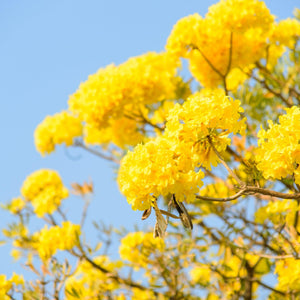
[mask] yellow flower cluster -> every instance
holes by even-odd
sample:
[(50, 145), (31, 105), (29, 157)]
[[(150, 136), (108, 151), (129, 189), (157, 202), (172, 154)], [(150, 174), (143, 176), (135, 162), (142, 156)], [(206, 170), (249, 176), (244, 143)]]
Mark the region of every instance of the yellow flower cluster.
[(270, 39), (271, 42), (277, 44), (286, 46), (290, 48), (293, 48), (297, 38), (299, 39), (300, 37), (300, 22), (296, 19), (292, 19), (288, 18), (288, 19), (280, 21), (279, 23), (274, 25)]
[(260, 223), (264, 223), (266, 221), (270, 221), (276, 225), (284, 224), (285, 223), (288, 225), (292, 225), (294, 224), (295, 214), (298, 208), (298, 206), (296, 202), (291, 200), (278, 200), (273, 202), (269, 202), (266, 206), (259, 208), (255, 213), (255, 218), (256, 222)]
[(258, 142), (257, 156), (258, 168), (263, 174), (266, 179), (272, 178), (277, 179), (281, 179), (294, 174), (296, 183), (300, 185), (300, 170), (299, 166), (300, 162), (300, 146), (299, 142), (300, 130), (300, 108), (295, 106), (286, 110), (288, 114), (279, 116), (279, 124), (275, 124), (271, 121), (269, 121), (269, 129), (266, 131), (262, 129), (258, 132), (259, 141)]
[(171, 193), (176, 195), (177, 198), (182, 201), (186, 197), (188, 201), (194, 199), (194, 195), (199, 191), (199, 186), (202, 185), (203, 172), (193, 172), (190, 161), (185, 156), (182, 160), (172, 148), (172, 143), (165, 139), (159, 137), (154, 140), (149, 142), (144, 145), (140, 144), (136, 146), (133, 152), (129, 151), (122, 160), (118, 176), (118, 181), (121, 191), (127, 198), (128, 203), (132, 205), (132, 209), (144, 210), (150, 207), (154, 197), (158, 197), (161, 195), (166, 196)]
[(177, 68), (179, 65), (179, 60), (170, 55), (165, 53), (157, 53), (151, 52), (140, 56), (132, 58), (118, 66), (110, 65), (103, 69), (100, 69), (96, 74), (90, 75), (87, 81), (81, 84), (78, 90), (69, 98), (69, 107), (72, 112), (79, 115), (86, 123), (94, 127), (99, 128), (106, 126), (111, 119), (117, 119), (123, 116), (124, 112), (124, 106), (129, 105), (149, 104), (175, 97), (176, 84), (178, 81), (176, 77)]
[(279, 274), (278, 275), (278, 284), (275, 289), (277, 289), (288, 292), (292, 290), (296, 292), (300, 292), (300, 261), (293, 258), (287, 258), (287, 259), (276, 261), (275, 273)]
[(164, 134), (168, 140), (175, 142), (175, 146), (178, 153), (186, 153), (190, 160), (195, 161), (196, 166), (201, 166), (210, 169), (211, 165), (216, 166), (218, 162), (217, 154), (213, 151), (212, 144), (218, 152), (223, 152), (232, 140), (227, 136), (231, 133), (235, 134), (238, 133), (244, 134), (245, 130), (245, 118), (240, 121), (240, 113), (244, 111), (240, 106), (240, 101), (231, 98), (225, 95), (223, 90), (207, 91), (203, 94), (197, 93), (191, 96), (182, 106), (176, 105), (173, 110), (169, 113), (168, 121), (166, 125), (166, 130)]
[(22, 197), (16, 197), (18, 198), (13, 198), (9, 204), (8, 205), (8, 209), (12, 214), (16, 214), (22, 210), (26, 205), (26, 203)]
[(35, 144), (36, 148), (42, 155), (49, 154), (55, 150), (56, 145), (65, 143), (67, 147), (68, 146), (72, 145), (74, 138), (82, 135), (82, 125), (80, 120), (66, 111), (63, 111), (52, 116), (47, 116), (37, 127), (35, 131), (34, 136)]
[(300, 36), (300, 22), (296, 19), (291, 19), (289, 18), (273, 24), (270, 34), (269, 38), (269, 42), (267, 54), (267, 68), (272, 69), (276, 64), (279, 58), (282, 56), (286, 49), (286, 47), (293, 49), (297, 40)]
[(209, 168), (218, 164), (218, 158), (212, 146), (219, 152), (224, 151), (231, 141), (228, 137), (229, 133), (243, 133), (245, 126), (245, 120), (239, 120), (241, 109), (239, 100), (234, 101), (229, 97), (225, 96), (223, 91), (218, 90), (207, 97), (197, 94), (192, 95), (182, 106), (176, 105), (169, 113), (165, 131), (163, 135), (142, 145), (136, 146), (133, 152), (129, 151), (123, 159), (119, 170), (118, 181), (121, 191), (127, 198), (128, 203), (135, 209), (143, 210), (149, 208), (154, 197), (162, 195), (175, 194), (178, 200), (191, 202), (199, 191), (204, 175), (199, 166)]
[(143, 140), (144, 136), (142, 134), (139, 130), (137, 122), (133, 120), (124, 117), (119, 119), (111, 121), (109, 127), (99, 129), (88, 124), (84, 127), (84, 140), (86, 144), (97, 144), (95, 145), (113, 143), (121, 148), (125, 148), (130, 145), (136, 145)]
[(7, 279), (6, 275), (0, 275), (0, 299), (3, 300), (8, 300), (12, 298), (7, 295), (7, 294), (12, 288), (15, 284), (15, 286), (21, 285), (24, 286), (24, 282), (25, 283), (22, 275), (20, 275), (13, 273), (12, 277), (9, 279)]
[(62, 227), (55, 226), (48, 228), (47, 225), (36, 234), (35, 233), (35, 238), (36, 242), (35, 242), (34, 246), (38, 252), (41, 259), (45, 262), (49, 259), (55, 254), (57, 250), (70, 250), (78, 244), (78, 238), (81, 233), (80, 229), (80, 225), (76, 225), (71, 223), (70, 221), (65, 221), (67, 222), (62, 222)]
[(234, 68), (243, 68), (251, 64), (263, 56), (267, 40), (267, 35), (274, 19), (263, 2), (256, 0), (224, 0), (210, 7), (209, 11), (204, 18), (197, 14), (192, 15), (179, 20), (173, 29), (168, 39), (166, 47), (167, 51), (182, 57), (188, 58), (192, 74), (206, 87), (215, 87), (222, 82), (224, 77)]
[(198, 265), (200, 266), (195, 266), (194, 268), (190, 270), (190, 275), (192, 279), (193, 282), (198, 283), (201, 285), (206, 286), (210, 283), (211, 276), (211, 272), (208, 266), (204, 265)]
[[(119, 288), (119, 284), (114, 280), (113, 280), (106, 274), (95, 268), (89, 263), (86, 261), (82, 261), (72, 276), (68, 278), (66, 282), (65, 295), (67, 300), (78, 299), (78, 294), (80, 297), (80, 299), (100, 299), (100, 297), (105, 295), (108, 291), (112, 291)], [(118, 263), (110, 262), (107, 256), (99, 256), (92, 259), (97, 264), (112, 272), (117, 268), (120, 268), (122, 263)]]
[(274, 19), (266, 5), (263, 1), (257, 0), (221, 0), (216, 4), (212, 5), (208, 10), (206, 17), (211, 19), (221, 27), (222, 26), (224, 27), (224, 31), (228, 30), (232, 32), (237, 32), (242, 33), (246, 32), (251, 28), (258, 28), (262, 31), (269, 31), (270, 25)]
[(135, 232), (130, 233), (121, 240), (121, 244), (119, 248), (120, 257), (124, 260), (131, 261), (129, 262), (135, 263), (133, 267), (137, 269), (141, 267), (141, 268), (145, 268), (149, 265), (149, 261), (151, 254), (157, 252), (157, 251), (161, 252), (164, 250), (165, 246), (164, 240), (159, 238), (154, 238), (152, 233)]
[(21, 193), (24, 198), (32, 204), (34, 211), (38, 217), (43, 217), (47, 213), (52, 214), (60, 205), (62, 199), (68, 197), (68, 190), (65, 188), (59, 175), (56, 171), (51, 170), (47, 169), (41, 169), (33, 173), (26, 178), (21, 189)]

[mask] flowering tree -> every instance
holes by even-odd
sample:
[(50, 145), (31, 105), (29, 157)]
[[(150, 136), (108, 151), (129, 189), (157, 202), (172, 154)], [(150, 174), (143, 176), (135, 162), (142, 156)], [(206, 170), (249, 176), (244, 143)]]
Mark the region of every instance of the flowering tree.
[[(258, 297), (273, 299), (300, 299), (300, 108), (300, 10), (295, 10), (295, 18), (277, 22), (263, 2), (256, 0), (222, 0), (209, 8), (205, 17), (195, 14), (179, 20), (169, 35), (164, 52), (158, 53), (151, 52), (131, 59), (118, 66), (110, 65), (89, 76), (69, 99), (67, 110), (45, 118), (34, 131), (36, 148), (43, 156), (52, 153), (58, 145), (63, 144), (67, 147), (79, 147), (102, 159), (112, 161), (118, 172), (117, 180), (121, 191), (133, 209), (141, 212), (137, 219), (147, 219), (152, 212), (156, 218), (152, 232), (120, 233), (119, 260), (108, 257), (107, 248), (111, 242), (111, 230), (95, 225), (105, 237), (104, 241), (85, 242), (83, 224), (89, 218), (84, 207), (81, 224), (72, 224), (64, 208), (64, 203), (72, 192), (87, 200), (93, 192), (93, 183), (74, 184), (69, 192), (57, 171), (46, 169), (38, 170), (25, 179), (19, 197), (13, 199), (3, 207), (13, 215), (14, 220), (2, 233), (13, 242), (12, 256), (20, 259), (33, 274), (33, 279), (27, 282), (22, 275), (15, 274), (10, 278), (0, 274), (0, 299), (17, 299), (20, 292), (24, 299), (206, 299), (254, 299)], [(189, 63), (189, 79), (183, 77), (180, 65), (184, 59)], [(42, 228), (33, 230), (29, 222), (37, 217)]]

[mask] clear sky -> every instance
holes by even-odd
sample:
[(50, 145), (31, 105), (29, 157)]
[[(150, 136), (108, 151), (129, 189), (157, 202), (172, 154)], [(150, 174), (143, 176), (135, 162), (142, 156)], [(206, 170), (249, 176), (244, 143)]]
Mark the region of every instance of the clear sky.
[[(78, 149), (60, 147), (55, 153), (43, 158), (35, 149), (33, 141), (33, 133), (35, 128), (45, 117), (67, 108), (68, 96), (76, 90), (80, 82), (85, 81), (88, 75), (111, 63), (119, 64), (131, 57), (150, 51), (162, 51), (172, 27), (178, 19), (193, 13), (204, 15), (210, 5), (217, 2), (216, 0), (160, 0), (143, 1), (134, 0), (120, 1), (86, 0), (38, 0), (0, 0), (0, 86), (1, 116), (0, 120), (1, 144), (0, 152), (1, 172), (0, 202), (4, 203), (19, 195), (21, 185), (27, 175), (40, 168), (49, 168), (57, 170), (61, 175), (66, 186), (70, 188), (70, 183), (93, 179), (95, 186), (95, 195), (89, 211), (89, 218), (119, 227), (124, 226), (132, 229), (135, 223), (143, 227), (140, 219), (141, 213), (132, 211), (126, 201), (119, 193), (114, 179), (116, 175), (110, 164)], [(299, 0), (267, 0), (266, 2), (272, 13), (281, 19), (291, 16), (294, 8), (300, 5)], [(12, 247), (2, 246), (0, 250), (0, 272), (10, 276), (13, 270), (22, 271), (13, 262), (8, 253)], [(76, 204), (69, 206), (69, 212), (76, 222), (80, 214), (81, 206), (78, 200), (74, 196), (71, 200)], [(0, 210), (0, 225), (2, 229), (9, 220), (9, 214)], [(147, 224), (154, 225), (154, 221), (150, 220)]]

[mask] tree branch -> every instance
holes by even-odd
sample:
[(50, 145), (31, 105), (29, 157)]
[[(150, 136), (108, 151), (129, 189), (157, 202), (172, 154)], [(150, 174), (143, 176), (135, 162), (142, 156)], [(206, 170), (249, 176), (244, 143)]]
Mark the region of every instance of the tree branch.
[(300, 193), (289, 194), (287, 193), (283, 193), (262, 188), (251, 186), (247, 186), (242, 188), (239, 192), (232, 196), (223, 198), (217, 198), (198, 195), (196, 195), (196, 198), (200, 200), (216, 202), (227, 202), (232, 201), (244, 195), (251, 195), (254, 193), (260, 194), (283, 199), (300, 199)]
[(89, 152), (103, 159), (111, 161), (117, 164), (120, 164), (120, 161), (111, 156), (108, 156), (91, 148), (88, 147), (81, 142), (82, 141), (76, 140), (74, 144), (74, 146), (80, 147)]

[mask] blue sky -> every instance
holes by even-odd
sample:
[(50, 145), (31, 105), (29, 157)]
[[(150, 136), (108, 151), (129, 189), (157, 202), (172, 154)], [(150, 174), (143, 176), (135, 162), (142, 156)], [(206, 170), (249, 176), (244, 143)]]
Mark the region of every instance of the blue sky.
[[(0, 120), (1, 144), (0, 152), (1, 172), (0, 202), (4, 203), (13, 197), (18, 196), (21, 185), (27, 175), (40, 168), (49, 168), (57, 170), (61, 175), (65, 184), (69, 187), (72, 182), (82, 182), (92, 177), (95, 185), (95, 195), (89, 211), (89, 219), (101, 220), (116, 227), (124, 226), (130, 228), (137, 224), (144, 226), (140, 220), (141, 213), (132, 211), (126, 201), (119, 193), (114, 179), (116, 175), (112, 169), (110, 164), (78, 149), (65, 149), (61, 147), (53, 154), (44, 158), (34, 149), (33, 134), (35, 128), (45, 117), (67, 108), (68, 96), (76, 90), (80, 82), (85, 81), (88, 75), (113, 62), (119, 64), (131, 57), (150, 51), (162, 51), (172, 27), (178, 19), (196, 12), (204, 15), (210, 5), (218, 1), (208, 0), (190, 0), (186, 1), (170, 0), (135, 1), (69, 0), (36, 1), (30, 0), (0, 0), (0, 66), (1, 116)], [(291, 16), (293, 9), (299, 5), (299, 0), (267, 0), (266, 2), (272, 13), (281, 19)], [(0, 250), (0, 273), (11, 274), (13, 270), (21, 270), (18, 266), (13, 264), (9, 254), (10, 246), (2, 246)], [(82, 207), (77, 199), (73, 197), (74, 205), (69, 206), (69, 212), (74, 220), (78, 219)], [(1, 229), (9, 220), (9, 215), (0, 210)], [(145, 225), (153, 225), (153, 219)]]

